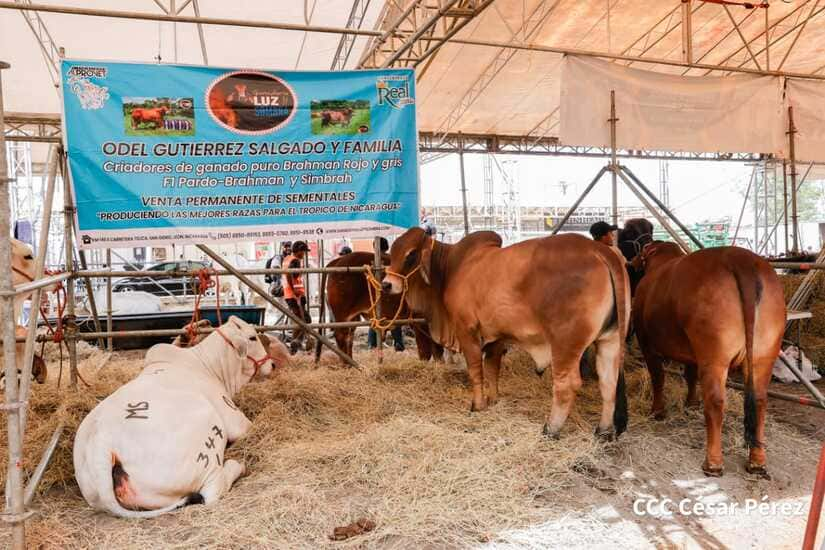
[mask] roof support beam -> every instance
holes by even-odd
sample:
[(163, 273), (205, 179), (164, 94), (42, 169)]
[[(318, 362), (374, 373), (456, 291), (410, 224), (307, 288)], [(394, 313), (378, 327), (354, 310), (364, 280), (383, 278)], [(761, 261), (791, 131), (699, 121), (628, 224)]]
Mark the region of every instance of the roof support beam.
[[(41, 50), (45, 64), (56, 91), (60, 85), (60, 71), (59, 66), (61, 55), (59, 47), (57, 46), (39, 14), (35, 11), (25, 11), (21, 10), (20, 13), (30, 28), (36, 39)], [(15, 0), (19, 5), (31, 5), (31, 0)]]
[(437, 128), (436, 133), (445, 135), (451, 131), (464, 115), (517, 52), (514, 48), (508, 47), (531, 39), (538, 31), (559, 3), (559, 0), (544, 0), (525, 18), (520, 28), (515, 31), (511, 36), (509, 43), (498, 51), (493, 59), (461, 98), (457, 104)]
[(821, 0), (816, 0), (810, 11), (806, 17), (789, 47), (786, 51), (781, 61), (777, 67), (777, 70), (781, 70), (790, 54), (804, 30), (807, 24), (814, 15), (815, 12), (820, 3)]
[(733, 17), (727, 5), (723, 5), (724, 10), (726, 13), (730, 21), (733, 25), (747, 51), (756, 67), (761, 70), (761, 65), (760, 65), (751, 48), (749, 43), (744, 36), (738, 24)]
[[(346, 34), (341, 36), (338, 46), (331, 65), (331, 70), (338, 71), (345, 69), (350, 56), (353, 49), (356, 37), (355, 35)], [(346, 26), (349, 28), (360, 29), (363, 24), (371, 0), (354, 0), (352, 8), (350, 12)]]
[(682, 48), (682, 60), (687, 63), (693, 63), (693, 50), (692, 37), (693, 33), (692, 28), (692, 0), (682, 0), (681, 5)]
[[(492, 4), (494, 0), (439, 0), (435, 1), (412, 0), (402, 9), (394, 2), (394, 9), (387, 4), (380, 17), (378, 28), (383, 31), (380, 37), (374, 39), (370, 42), (360, 60), (359, 67), (363, 68), (392, 67), (415, 67), (427, 60), (445, 43)], [(435, 35), (438, 28), (442, 31)]]

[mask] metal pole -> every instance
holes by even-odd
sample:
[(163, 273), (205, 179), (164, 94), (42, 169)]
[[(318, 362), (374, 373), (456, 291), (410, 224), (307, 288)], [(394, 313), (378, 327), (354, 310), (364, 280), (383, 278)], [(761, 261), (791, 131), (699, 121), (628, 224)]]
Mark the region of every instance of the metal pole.
[(789, 242), (788, 212), (787, 206), (788, 204), (788, 192), (787, 169), (787, 162), (784, 158), (782, 162), (783, 170), (783, 206), (784, 204), (783, 213), (784, 234), (785, 246), (785, 254), (787, 255), (790, 249)]
[(330, 342), (327, 338), (322, 336), (308, 325), (303, 319), (296, 316), (287, 308), (281, 304), (264, 289), (245, 275), (241, 273), (230, 264), (221, 256), (205, 245), (199, 244), (198, 248), (202, 251), (214, 261), (219, 264), (234, 275), (242, 282), (253, 291), (262, 297), (288, 318), (305, 330), (309, 334), (335, 353), (348, 364), (354, 367), (360, 367), (354, 360), (345, 354)]
[[(101, 326), (95, 299), (94, 295), (94, 291), (91, 278), (87, 277), (83, 277), (83, 279), (86, 289), (89, 307), (96, 329), (99, 330)], [(82, 270), (86, 270), (88, 266), (87, 265), (85, 251), (81, 250), (78, 250), (78, 257), (80, 261), (80, 266)], [(101, 339), (98, 343), (100, 349), (103, 349), (105, 342)]]
[[(107, 317), (107, 331), (112, 331), (112, 316), (113, 312), (112, 305), (112, 277), (107, 277), (106, 289), (107, 299), (107, 307), (106, 311)], [(106, 261), (108, 269), (112, 271), (112, 262), (111, 248), (106, 248)], [(112, 339), (110, 336), (107, 340), (107, 348), (109, 352), (113, 351), (113, 346)]]
[(691, 249), (687, 244), (670, 225), (662, 214), (657, 211), (653, 204), (649, 202), (642, 192), (636, 189), (632, 181), (625, 175), (624, 171), (618, 171), (618, 176), (623, 180), (626, 185), (659, 222), (675, 241), (686, 253), (690, 253)]
[(692, 30), (692, 0), (682, 0), (681, 8), (682, 8), (681, 18), (682, 28), (682, 60), (687, 63), (693, 63)]
[[(38, 252), (35, 267), (35, 280), (41, 280), (44, 274), (49, 238), (49, 234), (54, 194), (56, 183), (56, 176), (62, 153), (57, 147), (52, 147), (50, 151), (48, 176), (43, 208), (43, 215), (38, 243)], [(20, 386), (21, 400), (27, 400), (30, 388), (35, 339), (42, 295), (42, 289), (38, 288), (33, 293), (31, 299), (32, 305), (28, 323), (24, 352), (23, 371), (21, 375)], [(21, 409), (20, 426), (21, 434), (25, 434), (27, 415), (27, 408)]]
[[(12, 549), (17, 550), (25, 550), (25, 521), (22, 473), (22, 434), (20, 428), (20, 411), (28, 404), (18, 401), (18, 375), (15, 357), (15, 335), (14, 296), (6, 295), (1, 298), (3, 326), (3, 350), (5, 370), (5, 402), (2, 406), (7, 415), (8, 459), (6, 483), (6, 521), (12, 524)], [(13, 290), (11, 264), (9, 187), (12, 181), (8, 178), (8, 171), (6, 157), (5, 126), (1, 75), (0, 77), (0, 187), (0, 256), (0, 260), (6, 267), (0, 270), (0, 290), (9, 292)], [(0, 60), (0, 76), (4, 69), (8, 69), (10, 65)]]
[(618, 165), (616, 157), (616, 124), (618, 120), (616, 116), (615, 103), (615, 91), (611, 89), (610, 96), (610, 116), (609, 123), (610, 127), (611, 155), (610, 167), (611, 173), (611, 217), (613, 225), (618, 225), (618, 186), (617, 177)]
[[(619, 165), (620, 170), (626, 172), (627, 174), (636, 184), (670, 219), (674, 221), (679, 228), (696, 244), (698, 248), (702, 249), (704, 246), (680, 220), (656, 197), (626, 165)], [(689, 252), (689, 248), (685, 250)]]
[[(164, 14), (83, 8), (45, 4), (21, 4), (9, 1), (0, 1), (0, 9), (118, 18), (225, 26), (253, 28), (278, 29), (292, 31), (375, 37), (383, 36), (384, 32), (362, 29), (281, 23), (274, 23), (269, 21), (203, 17), (180, 15), (175, 16)], [(825, 75), (799, 73), (795, 72), (762, 70), (739, 67), (698, 63), (686, 63), (678, 60), (618, 54), (573, 48), (550, 46), (540, 44), (486, 40), (452, 38), (448, 40), (443, 36), (433, 36), (428, 42), (449, 42), (454, 44), (528, 51), (534, 51), (628, 61), (656, 65), (664, 65), (695, 69), (799, 78), (825, 80)]]
[[(175, 63), (179, 62), (178, 61), (178, 55), (177, 32), (177, 22), (172, 22), (173, 36), (173, 55)], [(177, 15), (175, 0), (170, 0), (170, 11), (172, 15)]]
[[(383, 275), (383, 265), (381, 247), (381, 237), (375, 237), (373, 242), (374, 254), (373, 270), (375, 278), (380, 281)], [(382, 330), (374, 329), (377, 341), (377, 349), (379, 356), (379, 363), (383, 363), (383, 351), (385, 332)], [(376, 302), (375, 314), (378, 319), (382, 319), (382, 314), (381, 299)], [(465, 203), (465, 221), (467, 216)]]
[[(75, 298), (75, 278), (68, 280), (66, 291), (66, 313), (65, 330), (67, 346), (69, 352), (70, 374), (70, 387), (77, 388), (77, 365), (76, 340), (72, 337), (76, 331)], [(73, 273), (76, 271), (73, 259), (73, 245), (72, 236), (74, 211), (69, 180), (70, 180), (66, 157), (64, 153), (62, 165), (62, 174), (64, 185), (64, 216), (65, 260), (66, 270)]]
[(792, 220), (793, 240), (792, 251), (797, 254), (799, 246), (797, 198), (796, 178), (797, 174), (796, 169), (795, 146), (795, 135), (796, 131), (793, 116), (793, 106), (788, 106), (788, 115), (789, 127), (788, 131), (790, 164), (791, 170), (791, 190)]
[(464, 156), (464, 141), (460, 134), (459, 137), (459, 153), (460, 175), (463, 214), (464, 228), (464, 234), (466, 237), (469, 233), (469, 223), (467, 199), (467, 193), (465, 177)]
[(562, 219), (554, 228), (551, 234), (554, 235), (558, 233), (575, 211), (587, 195), (598, 182), (602, 176), (610, 168), (610, 164), (601, 168), (597, 174), (588, 185), (580, 196), (570, 208)]
[(747, 205), (752, 185), (754, 181), (756, 171), (754, 167), (751, 175), (743, 202), (740, 212), (735, 230), (734, 235), (730, 244), (731, 246), (735, 245), (741, 225), (742, 218)]
[(768, 3), (766, 2), (764, 7), (765, 21), (765, 44), (766, 66), (766, 70), (770, 71), (770, 32), (769, 18)]
[(41, 459), (26, 486), (24, 496), (24, 503), (27, 507), (33, 498), (38, 485), (49, 463), (58, 443), (64, 429), (65, 425), (63, 421), (61, 421), (52, 436), (45, 450)]

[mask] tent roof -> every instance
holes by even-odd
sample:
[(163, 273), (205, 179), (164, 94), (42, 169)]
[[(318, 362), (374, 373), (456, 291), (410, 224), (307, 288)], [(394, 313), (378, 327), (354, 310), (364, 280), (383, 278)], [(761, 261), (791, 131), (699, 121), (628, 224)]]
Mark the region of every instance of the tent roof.
[[(560, 54), (453, 43), (446, 43), (430, 61), (417, 66), (419, 127), (421, 131), (534, 136), (555, 136), (559, 88)], [(682, 57), (681, 0), (495, 0), (454, 36), (458, 39), (536, 44), (680, 61)], [(173, 62), (172, 23), (40, 13), (56, 44), (65, 48), (67, 57), (154, 62), (159, 53), (163, 62)], [(238, 67), (329, 69), (340, 39), (338, 35), (206, 25), (204, 31), (210, 65)], [(748, 41), (761, 69), (767, 66), (764, 50), (765, 11), (692, 0), (693, 59), (703, 63), (757, 68), (740, 35)], [(59, 102), (34, 35), (20, 13), (0, 9), (0, 53), (13, 67), (2, 74), (7, 112), (59, 112)], [(813, 0), (772, 1), (769, 11), (771, 69), (776, 69), (792, 46), (781, 70), (812, 73), (825, 63), (820, 52), (825, 40), (825, 6)], [(277, 2), (199, 0), (201, 16), (304, 24), (304, 1), (284, 0)], [(344, 0), (317, 0), (311, 21), (313, 25), (345, 27), (353, 4)], [(421, 0), (391, 0), (386, 10), (379, 0), (372, 0), (362, 28), (387, 30), (398, 17), (399, 8)], [(62, 0), (59, 5), (160, 13), (160, 8), (151, 0)], [(198, 64), (202, 62), (196, 25), (178, 24), (178, 62)], [(347, 67), (354, 67), (368, 43), (366, 36), (358, 38)], [(639, 67), (677, 74), (686, 72), (680, 67), (635, 63)], [(460, 0), (456, 6), (485, 4), (482, 0)], [(692, 69), (686, 74), (699, 76), (707, 71)], [(399, 64), (411, 63), (402, 56)], [(731, 20), (739, 22), (738, 33)]]

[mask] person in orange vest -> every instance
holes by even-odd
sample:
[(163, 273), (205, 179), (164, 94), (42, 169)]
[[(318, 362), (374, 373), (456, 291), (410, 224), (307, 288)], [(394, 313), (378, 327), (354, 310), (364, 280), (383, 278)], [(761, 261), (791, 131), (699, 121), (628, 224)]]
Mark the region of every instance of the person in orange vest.
[[(293, 314), (302, 319), (307, 323), (311, 323), (311, 318), (308, 311), (306, 293), (304, 283), (304, 278), (302, 274), (284, 274), (282, 283), (285, 300)], [(282, 265), (283, 269), (301, 268), (308, 249), (307, 243), (297, 240), (293, 245), (291, 254), (285, 258)], [(304, 329), (299, 327), (294, 330), (292, 334), (290, 348), (292, 355), (297, 352), (306, 335)]]

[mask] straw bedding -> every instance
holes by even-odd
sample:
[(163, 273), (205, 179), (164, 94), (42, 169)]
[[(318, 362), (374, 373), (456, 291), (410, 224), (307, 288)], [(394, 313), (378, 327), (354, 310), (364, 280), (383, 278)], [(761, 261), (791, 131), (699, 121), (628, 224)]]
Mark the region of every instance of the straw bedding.
[[(598, 444), (592, 435), (602, 405), (596, 380), (586, 380), (559, 442), (541, 438), (541, 429), (550, 405), (551, 377), (537, 378), (528, 355), (513, 349), (505, 358), (501, 382), (502, 400), (487, 412), (470, 414), (465, 367), (419, 362), (412, 352), (387, 354), (383, 365), (367, 352), (357, 356), (364, 370), (314, 367), (306, 356), (266, 381), (245, 387), (236, 402), (254, 422), (251, 434), (226, 452), (229, 457), (245, 461), (250, 472), (214, 507), (192, 506), (155, 520), (122, 520), (92, 511), (81, 498), (73, 477), (71, 447), (75, 428), (94, 404), (139, 372), (143, 352), (116, 353), (111, 359), (96, 349), (82, 344), (80, 367), (91, 387), (75, 393), (56, 387), (53, 380), (34, 388), (26, 445), (25, 463), (30, 471), (60, 418), (68, 427), (32, 506), (40, 511), (27, 525), (31, 548), (171, 548), (466, 547), (500, 540), (501, 533), (606, 502), (627, 503), (642, 480), (670, 480), (679, 475), (698, 476), (704, 448), (704, 425), (701, 411), (683, 409), (684, 383), (668, 378), (669, 417), (663, 422), (650, 421), (648, 376), (634, 356), (626, 361), (631, 426), (618, 443)], [(817, 444), (771, 418), (768, 423), (769, 459), (809, 480)], [(723, 441), (729, 478), (743, 479), (742, 397), (729, 391)], [(362, 518), (376, 522), (374, 530), (346, 541), (332, 542), (333, 529)], [(9, 533), (1, 531), (0, 545)], [(775, 482), (761, 482), (763, 490)]]

